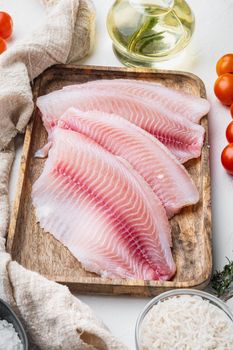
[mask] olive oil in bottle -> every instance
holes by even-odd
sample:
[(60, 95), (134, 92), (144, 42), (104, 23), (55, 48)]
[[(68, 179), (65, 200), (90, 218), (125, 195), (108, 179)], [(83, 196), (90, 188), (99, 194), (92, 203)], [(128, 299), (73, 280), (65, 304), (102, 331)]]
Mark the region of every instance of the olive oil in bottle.
[(113, 47), (117, 56), (123, 64), (130, 66), (136, 66), (153, 67), (156, 62), (168, 59), (184, 48), (190, 41), (194, 28), (194, 16), (188, 4), (183, 0), (116, 0), (109, 12), (107, 20), (107, 24), (108, 30), (113, 42)]

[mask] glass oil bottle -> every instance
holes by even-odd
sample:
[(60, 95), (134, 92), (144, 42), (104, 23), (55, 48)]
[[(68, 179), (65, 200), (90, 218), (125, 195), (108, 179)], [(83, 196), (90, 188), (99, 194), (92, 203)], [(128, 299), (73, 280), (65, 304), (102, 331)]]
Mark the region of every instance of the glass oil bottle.
[(195, 21), (192, 11), (188, 5), (184, 0), (116, 0), (109, 12), (107, 20), (107, 25), (110, 36), (113, 42), (113, 48), (115, 53), (122, 63), (128, 66), (137, 66), (152, 67), (159, 61), (169, 59), (183, 49), (189, 42), (193, 33)]

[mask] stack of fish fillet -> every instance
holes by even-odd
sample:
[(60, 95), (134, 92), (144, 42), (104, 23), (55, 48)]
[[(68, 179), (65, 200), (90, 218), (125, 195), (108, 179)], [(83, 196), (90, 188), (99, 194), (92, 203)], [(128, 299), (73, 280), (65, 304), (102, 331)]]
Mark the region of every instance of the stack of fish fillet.
[(169, 280), (174, 276), (176, 269), (171, 250), (172, 241), (169, 219), (180, 211), (182, 207), (198, 203), (199, 193), (191, 178), (182, 164), (190, 159), (200, 157), (205, 131), (198, 121), (209, 112), (209, 104), (207, 100), (190, 95), (150, 82), (121, 79), (114, 80), (100, 80), (69, 86), (38, 98), (37, 105), (41, 112), (44, 125), (48, 133), (48, 142), (36, 155), (43, 157), (49, 154), (42, 173), (33, 186), (33, 203), (36, 209), (36, 214), (42, 228), (64, 244), (79, 261), (86, 270), (94, 272), (104, 277), (152, 280)]

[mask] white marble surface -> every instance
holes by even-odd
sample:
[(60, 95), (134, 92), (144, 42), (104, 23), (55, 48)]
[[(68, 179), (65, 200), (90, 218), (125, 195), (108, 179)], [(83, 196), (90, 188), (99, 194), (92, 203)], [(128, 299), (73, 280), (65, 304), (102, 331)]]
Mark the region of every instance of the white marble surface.
[[(192, 41), (183, 54), (173, 60), (158, 64), (158, 68), (185, 70), (192, 72), (200, 76), (206, 85), (208, 97), (213, 107), (209, 115), (210, 137), (211, 149), (210, 147), (211, 163), (212, 192), (213, 237), (214, 267), (219, 269), (225, 262), (225, 257), (233, 258), (233, 177), (227, 175), (221, 165), (220, 160), (221, 151), (226, 143), (225, 134), (225, 128), (231, 120), (229, 110), (221, 105), (215, 98), (213, 92), (213, 83), (216, 78), (215, 65), (219, 57), (228, 52), (233, 52), (233, 0), (207, 0), (203, 1), (197, 0), (188, 0), (196, 16), (196, 30)], [(103, 320), (113, 333), (128, 345), (130, 349), (134, 349), (134, 326), (138, 314), (149, 299), (142, 299), (126, 297), (85, 296), (80, 294), (81, 299), (90, 305)], [(42, 21), (44, 16), (44, 11), (38, 0), (8, 0), (7, 2), (0, 0), (0, 8), (9, 12), (13, 17), (15, 25), (14, 36), (9, 45), (26, 35)], [(96, 45), (93, 52), (83, 63), (88, 64), (120, 66), (111, 49), (111, 42), (108, 36), (105, 24), (107, 12), (113, 1), (99, 0), (94, 0), (97, 11), (97, 26)], [(17, 141), (17, 157), (13, 168), (10, 186), (10, 198), (12, 203), (16, 186), (23, 137), (19, 137)]]

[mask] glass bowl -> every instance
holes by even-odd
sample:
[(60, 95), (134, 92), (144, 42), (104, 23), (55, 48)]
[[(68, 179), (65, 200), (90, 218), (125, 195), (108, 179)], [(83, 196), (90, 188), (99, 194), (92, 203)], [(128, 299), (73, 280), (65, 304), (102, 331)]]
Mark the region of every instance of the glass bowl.
[(185, 295), (194, 296), (198, 296), (202, 298), (203, 300), (207, 300), (225, 313), (232, 322), (233, 322), (233, 314), (227, 305), (222, 301), (216, 297), (206, 292), (201, 291), (192, 289), (176, 289), (178, 290), (173, 290), (163, 293), (156, 297), (151, 300), (145, 307), (139, 315), (136, 323), (135, 334), (136, 349), (139, 350), (143, 350), (140, 346), (140, 336), (141, 326), (143, 321), (145, 317), (154, 305), (156, 305), (158, 302), (166, 300), (172, 297), (177, 297)]
[(6, 302), (1, 299), (0, 300), (0, 320), (5, 320), (10, 323), (12, 324), (20, 339), (22, 343), (23, 347), (24, 350), (28, 350), (29, 348), (27, 336), (22, 324), (14, 312), (11, 308)]

